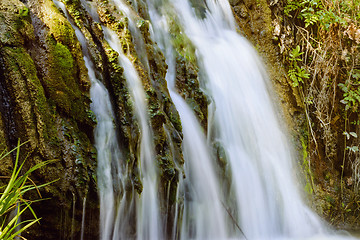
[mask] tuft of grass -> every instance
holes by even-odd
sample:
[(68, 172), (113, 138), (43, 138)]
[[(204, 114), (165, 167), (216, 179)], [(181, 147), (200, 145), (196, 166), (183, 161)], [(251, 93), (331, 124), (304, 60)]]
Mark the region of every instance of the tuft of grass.
[[(20, 147), (27, 142), (21, 144), (19, 142), (18, 146), (9, 152), (4, 152), (0, 154), (0, 161), (13, 152), (16, 151), (15, 165), (11, 177), (10, 177), (7, 185), (0, 189), (0, 191), (4, 189), (0, 196), (0, 240), (11, 240), (17, 237), (25, 239), (19, 235), (24, 231), (40, 220), (35, 213), (30, 204), (42, 200), (27, 200), (23, 198), (25, 193), (32, 190), (36, 190), (41, 198), (38, 188), (40, 188), (52, 183), (52, 182), (37, 186), (29, 177), (30, 174), (36, 170), (54, 161), (55, 160), (46, 161), (39, 163), (31, 168), (23, 174), (20, 174), (25, 161), (21, 164), (19, 163)], [(33, 217), (33, 219), (21, 221), (21, 217), (25, 211), (30, 211)]]

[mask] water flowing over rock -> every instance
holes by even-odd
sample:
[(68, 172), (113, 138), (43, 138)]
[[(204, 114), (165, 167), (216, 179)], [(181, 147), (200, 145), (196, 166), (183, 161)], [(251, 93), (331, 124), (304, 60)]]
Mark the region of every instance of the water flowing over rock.
[[(42, 217), (41, 224), (30, 229), (24, 236), (30, 239), (154, 239), (347, 239), (332, 232), (304, 202), (297, 181), (296, 168), (291, 145), (273, 97), (275, 92), (261, 61), (251, 44), (239, 33), (237, 26), (244, 26), (240, 31), (245, 35), (250, 34), (243, 21), (251, 14), (244, 1), (208, 0), (91, 0), (0, 0), (0, 149), (12, 149), (19, 139), (28, 142), (21, 151), (27, 167), (44, 160), (55, 159), (59, 160), (32, 176), (36, 183), (58, 180), (40, 191), (43, 197), (51, 199), (33, 204), (37, 215)], [(12, 159), (6, 157), (0, 165), (0, 176), (11, 173)], [(286, 80), (281, 82), (282, 88), (291, 89)]]

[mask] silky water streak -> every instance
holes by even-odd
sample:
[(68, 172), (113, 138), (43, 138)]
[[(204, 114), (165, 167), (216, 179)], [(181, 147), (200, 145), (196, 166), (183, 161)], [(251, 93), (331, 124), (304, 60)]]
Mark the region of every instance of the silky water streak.
[(121, 161), (122, 157), (116, 135), (116, 131), (114, 121), (114, 115), (108, 91), (102, 83), (96, 77), (94, 65), (91, 61), (85, 37), (78, 27), (73, 24), (71, 19), (64, 4), (58, 1), (54, 0), (55, 5), (62, 10), (70, 22), (81, 45), (84, 57), (85, 65), (88, 71), (88, 75), (91, 82), (90, 95), (92, 102), (90, 106), (96, 117), (97, 121), (97, 125), (94, 132), (95, 146), (97, 150), (97, 179), (100, 204), (100, 240), (110, 240), (113, 234), (115, 214), (122, 197), (114, 194), (123, 192), (123, 171), (121, 168)]
[[(157, 167), (154, 154), (154, 147), (152, 133), (147, 113), (147, 104), (144, 89), (140, 78), (134, 66), (128, 57), (123, 52), (121, 43), (115, 32), (105, 27), (103, 27), (105, 38), (113, 49), (119, 54), (119, 64), (124, 68), (124, 73), (131, 96), (135, 106), (135, 112), (140, 125), (141, 135), (141, 147), (140, 151), (141, 169), (141, 177), (143, 186), (143, 190), (136, 200), (137, 216), (137, 239), (151, 239), (155, 240), (159, 239), (163, 239), (163, 227), (161, 222), (159, 213), (158, 186), (158, 176), (156, 167)], [(121, 222), (122, 215), (118, 214), (117, 221)], [(114, 232), (114, 234), (121, 234), (121, 228), (118, 232)]]
[(178, 206), (178, 211), (183, 211), (179, 214), (183, 217), (180, 222), (174, 221), (178, 225), (173, 227), (173, 237), (176, 238), (176, 234), (180, 234), (180, 239), (226, 239), (227, 237), (225, 217), (224, 216), (225, 212), (222, 205), (221, 196), (218, 184), (219, 180), (217, 177), (213, 159), (210, 149), (207, 145), (206, 139), (199, 123), (196, 118), (194, 113), (177, 91), (175, 87), (176, 69), (176, 64), (174, 51), (168, 31), (169, 27), (168, 17), (161, 15), (161, 9), (154, 6), (157, 1), (152, 0), (148, 0), (149, 15), (153, 24), (154, 33), (153, 37), (159, 45), (165, 55), (168, 68), (166, 78), (170, 95), (179, 113), (182, 124), (183, 134), (184, 171), (186, 178), (180, 177), (178, 199), (182, 199), (183, 206)]

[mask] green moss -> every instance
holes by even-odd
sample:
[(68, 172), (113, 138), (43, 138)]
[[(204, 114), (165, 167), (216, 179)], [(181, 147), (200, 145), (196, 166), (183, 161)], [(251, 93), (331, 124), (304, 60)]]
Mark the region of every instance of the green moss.
[(84, 17), (82, 11), (80, 11), (81, 7), (81, 2), (78, 0), (64, 0), (63, 2), (66, 6), (67, 10), (72, 17), (77, 27), (78, 27), (81, 29), (82, 29), (84, 25), (84, 20), (83, 22)]
[(96, 116), (94, 112), (91, 110), (86, 110), (87, 116), (90, 120), (96, 124), (97, 122)]
[(73, 118), (86, 123), (93, 126), (94, 122), (88, 116), (87, 110), (89, 110), (90, 98), (81, 89), (78, 82), (80, 82), (78, 72), (79, 66), (74, 55), (69, 47), (59, 42), (51, 35), (48, 35), (47, 42), (50, 50), (49, 57), (49, 74), (44, 83), (46, 90), (49, 94), (50, 98), (54, 100), (55, 104)]
[[(6, 60), (9, 64), (7, 66), (7, 71), (9, 74), (10, 79), (15, 77), (20, 73), (22, 78), (27, 87), (21, 90), (28, 93), (23, 93), (15, 92), (20, 90), (14, 90), (16, 95), (21, 95), (26, 94), (29, 98), (33, 105), (31, 109), (36, 126), (39, 136), (47, 142), (51, 144), (57, 144), (59, 140), (55, 137), (56, 135), (56, 130), (54, 126), (54, 118), (51, 114), (49, 104), (45, 96), (45, 92), (41, 83), (37, 76), (37, 73), (35, 65), (29, 54), (27, 53), (25, 49), (19, 47), (15, 48), (5, 47), (3, 50), (4, 56)], [(22, 105), (27, 103), (23, 103), (19, 103)], [(19, 82), (16, 84), (20, 84)]]
[(161, 172), (161, 176), (164, 180), (169, 181), (171, 181), (175, 175), (175, 166), (171, 156), (168, 154), (163, 155), (165, 156), (158, 156), (158, 161)]
[[(119, 74), (119, 76), (122, 76), (123, 73), (123, 68), (119, 65), (118, 58), (119, 54), (109, 46), (108, 45), (105, 49), (105, 52), (107, 56), (109, 62), (111, 66), (112, 70), (111, 72), (114, 73)], [(124, 77), (120, 77), (122, 78)]]
[(23, 8), (19, 9), (19, 16), (22, 17), (28, 17), (29, 15), (29, 9), (28, 8), (24, 6)]
[(117, 21), (114, 25), (114, 29), (118, 31), (120, 31), (124, 29), (125, 25), (125, 23), (121, 21)]
[[(73, 57), (69, 49), (61, 43), (57, 42), (54, 48), (53, 55), (55, 59), (54, 64), (55, 62), (55, 68), (59, 70), (59, 74), (64, 81), (68, 81), (67, 80), (72, 78), (74, 63)], [(66, 83), (71, 85), (71, 80)]]
[(0, 48), (2, 44), (9, 46), (20, 46), (24, 44), (24, 40), (29, 40), (34, 37), (33, 34), (33, 28), (29, 14), (29, 9), (25, 7), (23, 3), (19, 2), (10, 4), (6, 2), (1, 4), (0, 5)]
[(71, 46), (75, 40), (76, 39), (74, 31), (71, 26), (67, 21), (67, 20), (59, 18), (54, 18), (50, 20), (49, 24), (50, 32), (57, 42), (64, 44), (64, 45)]
[(180, 117), (174, 105), (169, 103), (167, 107), (167, 112), (166, 110), (167, 115), (172, 123), (174, 127), (178, 132), (182, 132), (182, 126), (181, 122)]
[(14, 16), (15, 19), (14, 23), (15, 21), (14, 27), (15, 25), (15, 30), (19, 31), (21, 29), (25, 29), (25, 26), (29, 24), (31, 21), (29, 14), (29, 9), (26, 7), (24, 6), (17, 9), (18, 15), (17, 13), (16, 17)]
[(86, 135), (78, 129), (77, 124), (74, 120), (64, 120), (60, 123), (62, 124), (61, 130), (62, 134), (62, 138), (66, 146), (69, 146), (70, 152), (70, 158), (73, 162), (76, 179), (75, 184), (79, 193), (84, 196), (87, 194), (90, 182), (91, 181), (96, 182), (96, 177), (94, 178), (96, 171), (96, 149), (92, 145)]
[(314, 190), (313, 174), (312, 173), (310, 164), (309, 160), (310, 161), (307, 150), (307, 145), (305, 140), (303, 136), (300, 136), (300, 138), (302, 149), (303, 160), (302, 164), (302, 168), (305, 174), (306, 181), (305, 190), (308, 194), (312, 194)]

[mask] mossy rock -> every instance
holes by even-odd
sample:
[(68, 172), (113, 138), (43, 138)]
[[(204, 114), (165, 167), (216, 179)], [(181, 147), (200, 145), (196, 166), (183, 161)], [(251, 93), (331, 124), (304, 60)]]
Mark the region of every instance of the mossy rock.
[(21, 2), (17, 0), (12, 1), (8, 0), (2, 0), (0, 3), (0, 46), (19, 46), (23, 45), (28, 41), (33, 40), (33, 26), (32, 26), (29, 14), (29, 9)]

